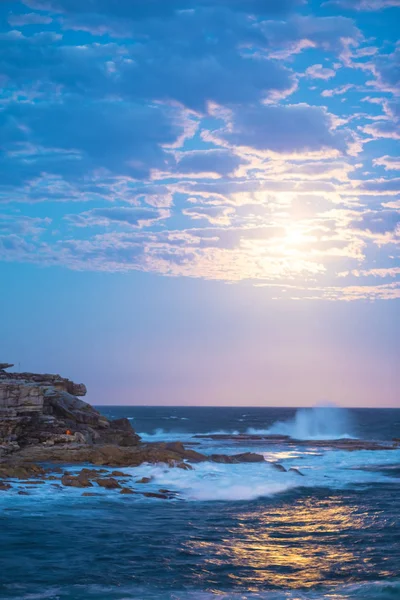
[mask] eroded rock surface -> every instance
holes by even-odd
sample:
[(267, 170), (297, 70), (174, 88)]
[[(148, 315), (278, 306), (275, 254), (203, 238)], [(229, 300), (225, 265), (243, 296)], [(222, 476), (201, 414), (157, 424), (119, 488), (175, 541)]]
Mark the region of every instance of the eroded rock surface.
[(78, 397), (86, 395), (86, 386), (72, 381), (59, 375), (8, 372), (4, 369), (14, 366), (8, 363), (0, 363), (0, 457), (12, 454), (22, 448), (38, 446), (53, 447), (75, 445), (115, 444), (126, 448), (137, 445), (140, 439), (133, 429), (128, 419), (108, 420), (89, 404)]

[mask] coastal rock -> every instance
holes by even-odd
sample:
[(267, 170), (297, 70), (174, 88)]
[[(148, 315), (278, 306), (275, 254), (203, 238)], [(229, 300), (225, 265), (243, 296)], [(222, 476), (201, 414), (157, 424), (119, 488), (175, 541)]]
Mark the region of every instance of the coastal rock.
[(146, 496), (144, 497), (163, 499), (169, 499), (169, 496), (165, 494), (153, 492), (144, 492), (142, 495)]
[(84, 475), (80, 474), (76, 476), (70, 475), (63, 475), (61, 481), (64, 486), (71, 487), (83, 488), (92, 487), (93, 484)]
[(262, 455), (250, 452), (238, 454), (233, 455), (213, 454), (210, 458), (213, 462), (220, 463), (228, 464), (247, 463), (253, 463), (266, 462)]
[(12, 463), (0, 463), (0, 477), (5, 478), (26, 479), (32, 477), (40, 477), (45, 475), (45, 470), (41, 466), (34, 464), (15, 463), (11, 462)]
[(12, 486), (10, 484), (3, 482), (0, 481), (0, 491), (8, 491)]
[(152, 480), (152, 478), (150, 477), (142, 477), (141, 479), (136, 481), (136, 483), (141, 484), (147, 484), (151, 482)]
[(265, 462), (264, 456), (259, 454), (250, 452), (245, 453), (238, 454), (233, 456), (237, 462), (243, 463), (248, 463)]
[(121, 487), (117, 480), (113, 478), (109, 477), (111, 478), (100, 478), (96, 479), (96, 483), (101, 487), (108, 489), (114, 489), (119, 488)]
[(126, 487), (121, 489), (120, 494), (126, 495), (130, 495), (135, 494), (137, 493), (130, 488), (126, 488)]
[(13, 366), (8, 363), (1, 363), (3, 369), (0, 369), (0, 458), (14, 452), (18, 452), (20, 448), (35, 446), (41, 444), (49, 447), (68, 444), (113, 444), (124, 447), (137, 446), (141, 439), (134, 431), (128, 419), (108, 420), (89, 404), (78, 397), (86, 394), (85, 384), (77, 384), (61, 375), (6, 372), (4, 369)]

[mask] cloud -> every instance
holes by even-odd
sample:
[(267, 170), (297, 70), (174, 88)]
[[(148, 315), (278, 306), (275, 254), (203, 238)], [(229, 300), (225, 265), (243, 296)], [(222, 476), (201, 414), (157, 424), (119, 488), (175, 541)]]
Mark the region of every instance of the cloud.
[(336, 71), (332, 69), (328, 68), (324, 68), (322, 64), (316, 64), (307, 68), (305, 72), (306, 76), (310, 78), (327, 80), (334, 77), (336, 75)]
[[(294, 78), (290, 70), (280, 63), (254, 53), (246, 54), (240, 49), (244, 45), (263, 46), (265, 39), (256, 25), (229, 13), (215, 19), (208, 15), (204, 16), (189, 12), (180, 13), (178, 17), (170, 22), (152, 21), (135, 32), (141, 43), (89, 43), (77, 46), (65, 45), (49, 33), (29, 36), (7, 34), (0, 42), (3, 49), (2, 72), (15, 85), (34, 80), (38, 81), (39, 92), (50, 88), (55, 94), (60, 85), (65, 92), (85, 95), (86, 99), (91, 98), (97, 99), (111, 96), (136, 102), (143, 100), (170, 101), (178, 102), (193, 110), (205, 112), (210, 101), (222, 104), (255, 101), (273, 93), (286, 94), (294, 87)], [(203, 35), (204, 28), (210, 30), (209, 38)]]
[(0, 214), (0, 235), (4, 234), (32, 236), (36, 236), (42, 233), (51, 222), (51, 218), (36, 218), (14, 213), (12, 214)]
[(363, 270), (354, 270), (349, 273), (349, 272), (340, 273), (339, 276), (345, 277), (351, 274), (352, 275), (358, 278), (363, 277), (370, 277), (370, 276), (374, 277), (383, 278), (389, 277), (394, 278), (400, 275), (400, 267), (389, 267), (387, 268), (375, 268)]
[(48, 24), (52, 23), (53, 19), (51, 17), (37, 13), (11, 13), (8, 18), (9, 24), (14, 27), (30, 25)]
[(179, 11), (200, 8), (226, 8), (230, 10), (263, 16), (280, 16), (295, 9), (305, 3), (305, 0), (282, 0), (278, 3), (261, 0), (167, 0), (147, 0), (143, 2), (139, 0), (132, 0), (128, 3), (124, 0), (95, 0), (89, 3), (83, 3), (78, 0), (22, 0), (25, 5), (33, 9), (50, 11), (75, 16), (77, 19), (95, 15), (133, 20), (134, 21), (152, 18), (156, 15), (160, 18), (172, 17)]
[(270, 151), (283, 154), (317, 153), (327, 151), (335, 153), (345, 153), (347, 145), (345, 133), (334, 130), (334, 119), (325, 109), (305, 104), (277, 106), (268, 105), (250, 106), (237, 111), (232, 111), (230, 120), (225, 130), (214, 132), (215, 139), (227, 143), (232, 146), (246, 147), (259, 151)]
[(357, 220), (353, 221), (352, 226), (358, 229), (370, 231), (372, 233), (376, 233), (380, 234), (395, 231), (400, 223), (400, 211), (392, 210), (383, 210), (378, 212), (370, 212), (363, 215)]
[[(56, 155), (54, 159), (40, 151), (32, 154), (27, 164), (23, 156), (20, 163), (17, 158), (9, 155), (4, 158), (4, 165), (11, 162), (19, 166), (20, 171), (18, 175), (22, 177), (25, 167), (27, 179), (46, 171), (55, 174), (61, 174), (69, 180), (87, 176), (89, 172), (104, 169), (111, 173), (126, 174), (136, 177), (147, 176), (152, 168), (163, 168), (167, 163), (163, 145), (175, 143), (183, 128), (170, 118), (167, 113), (158, 107), (146, 106), (134, 106), (118, 101), (105, 101), (93, 103), (71, 99), (60, 103), (19, 105), (7, 108), (0, 116), (3, 123), (3, 143), (9, 153), (19, 148), (19, 144), (29, 141), (33, 148), (45, 148)], [(72, 153), (72, 159), (68, 160), (63, 152)]]
[(383, 10), (387, 8), (396, 7), (400, 7), (400, 0), (330, 0), (324, 4), (328, 5), (336, 5), (349, 10), (358, 11), (363, 11), (370, 12)]
[(378, 121), (360, 128), (366, 134), (370, 136), (375, 139), (383, 138), (396, 140), (400, 140), (400, 129), (398, 124), (390, 121)]
[(400, 45), (397, 45), (394, 51), (390, 54), (381, 54), (375, 59), (371, 65), (371, 68), (377, 80), (371, 82), (371, 85), (373, 85), (382, 91), (389, 92), (398, 93), (400, 82)]
[[(373, 47), (367, 21), (358, 12), (383, 7), (385, 2), (355, 0), (350, 19), (331, 7), (332, 16), (322, 17), (315, 3), (292, 0), (90, 0), (23, 0), (13, 12), (1, 11), (4, 33), (0, 33), (0, 126), (2, 132), (0, 246), (1, 259), (108, 272), (137, 270), (165, 275), (269, 286), (277, 296), (335, 299), (390, 299), (399, 294), (398, 284), (377, 286), (376, 281), (384, 277), (398, 278), (396, 251), (399, 246), (399, 179), (392, 176), (399, 164), (395, 156), (399, 106), (396, 101), (399, 49), (374, 34)], [(363, 276), (376, 280), (361, 286)], [(339, 86), (331, 87), (336, 72)], [(53, 222), (42, 218), (51, 213)]]
[(373, 159), (373, 164), (377, 166), (383, 166), (385, 170), (389, 171), (392, 170), (400, 171), (400, 157), (394, 157), (386, 155), (384, 155), (384, 156)]
[(158, 221), (166, 219), (170, 216), (169, 210), (165, 209), (158, 210), (141, 207), (107, 207), (103, 208), (96, 208), (86, 212), (66, 217), (73, 225), (81, 227), (98, 226), (109, 227), (113, 225), (130, 226), (141, 228), (153, 225)]
[(186, 152), (177, 154), (177, 164), (176, 168), (179, 173), (188, 174), (196, 174), (205, 173), (214, 174), (222, 176), (226, 176), (233, 173), (243, 161), (243, 159), (229, 151), (216, 149), (210, 150), (199, 150)]
[(265, 35), (268, 42), (268, 47), (275, 52), (283, 47), (284, 51), (279, 55), (282, 57), (289, 56), (293, 51), (297, 52), (298, 45), (301, 41), (303, 49), (312, 47), (338, 53), (345, 49), (350, 39), (354, 44), (362, 40), (362, 35), (352, 19), (340, 16), (324, 17), (317, 17), (313, 15), (302, 16), (296, 15), (284, 21), (271, 20), (263, 22), (260, 26)]
[(230, 225), (233, 215), (235, 214), (235, 210), (231, 207), (216, 207), (210, 206), (208, 207), (202, 206), (198, 207), (194, 207), (188, 208), (183, 209), (182, 213), (187, 216), (194, 220), (206, 220), (210, 223), (214, 225)]

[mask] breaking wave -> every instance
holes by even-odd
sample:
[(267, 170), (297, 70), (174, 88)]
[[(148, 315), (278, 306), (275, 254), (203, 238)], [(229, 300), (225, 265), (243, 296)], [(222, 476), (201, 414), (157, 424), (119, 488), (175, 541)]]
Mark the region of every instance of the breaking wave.
[[(274, 423), (267, 431), (262, 433), (287, 435), (294, 439), (305, 440), (328, 440), (354, 437), (352, 434), (353, 427), (350, 412), (346, 409), (338, 407), (334, 405), (323, 405), (310, 408), (298, 409), (294, 418), (287, 421)], [(248, 433), (255, 433), (255, 430), (248, 430)]]

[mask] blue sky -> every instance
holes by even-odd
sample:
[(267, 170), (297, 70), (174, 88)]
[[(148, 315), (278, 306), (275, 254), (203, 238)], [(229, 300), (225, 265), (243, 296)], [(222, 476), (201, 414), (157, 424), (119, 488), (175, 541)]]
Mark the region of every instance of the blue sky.
[(345, 405), (398, 406), (400, 262), (399, 123), (399, 0), (130, 0), (6, 0), (0, 4), (0, 125), (1, 131), (0, 178), (0, 311), (0, 358), (17, 362), (22, 369), (57, 371), (88, 383), (91, 401), (100, 403), (305, 405), (325, 398)]

